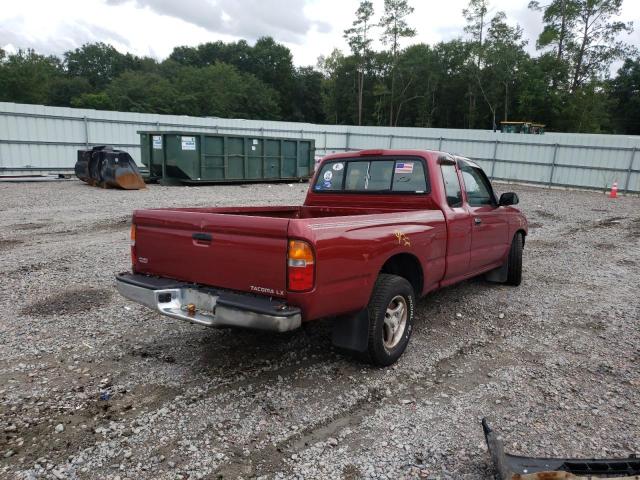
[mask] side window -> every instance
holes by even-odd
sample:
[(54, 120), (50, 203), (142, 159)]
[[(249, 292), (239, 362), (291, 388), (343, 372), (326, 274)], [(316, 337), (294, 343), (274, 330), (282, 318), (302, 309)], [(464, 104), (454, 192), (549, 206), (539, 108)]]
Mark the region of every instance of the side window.
[(392, 190), (396, 192), (408, 192), (423, 193), (427, 191), (426, 181), (423, 163), (422, 162), (413, 160), (409, 161), (399, 160), (395, 162), (394, 175)]
[(468, 200), (469, 206), (478, 206), (493, 205), (494, 201), (493, 200), (492, 189), (486, 177), (479, 169), (464, 162), (460, 162), (461, 169)]
[(456, 165), (441, 165), (441, 169), (444, 182), (446, 196), (448, 204), (451, 208), (462, 207), (462, 196), (461, 189), (455, 166)]

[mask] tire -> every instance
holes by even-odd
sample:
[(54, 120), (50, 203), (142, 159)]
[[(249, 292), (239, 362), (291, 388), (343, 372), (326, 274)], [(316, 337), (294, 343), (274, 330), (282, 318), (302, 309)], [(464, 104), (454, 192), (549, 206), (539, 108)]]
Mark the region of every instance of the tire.
[(523, 242), (523, 237), (521, 233), (517, 233), (513, 239), (508, 257), (507, 277), (506, 284), (514, 286), (518, 286), (521, 284), (522, 276), (522, 264)]
[[(380, 274), (376, 281), (370, 301), (367, 308), (369, 319), (368, 344), (368, 361), (374, 365), (384, 367), (389, 366), (396, 362), (406, 349), (412, 330), (415, 306), (415, 296), (413, 288), (407, 280), (400, 276), (387, 274)], [(395, 331), (392, 327), (396, 325)]]

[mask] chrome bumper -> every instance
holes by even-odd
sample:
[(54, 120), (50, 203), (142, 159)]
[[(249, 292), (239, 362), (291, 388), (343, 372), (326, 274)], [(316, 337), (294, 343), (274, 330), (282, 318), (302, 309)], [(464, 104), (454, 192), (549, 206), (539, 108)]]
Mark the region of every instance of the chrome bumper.
[(290, 307), (280, 301), (264, 298), (205, 288), (164, 279), (135, 274), (125, 273), (116, 276), (117, 289), (121, 295), (128, 299), (141, 304), (170, 317), (209, 327), (238, 327), (283, 332), (298, 328), (301, 324), (301, 311), (296, 307)]

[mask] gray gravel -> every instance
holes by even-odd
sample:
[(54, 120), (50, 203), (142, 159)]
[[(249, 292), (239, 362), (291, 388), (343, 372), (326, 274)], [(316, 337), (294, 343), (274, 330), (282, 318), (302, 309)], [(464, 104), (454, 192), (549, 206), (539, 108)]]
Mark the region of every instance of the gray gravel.
[(127, 192), (92, 188), (75, 181), (40, 184), (0, 184), (0, 268), (3, 292), (0, 298), (0, 478), (8, 478), (292, 478), (486, 478), (493, 473), (479, 423), (484, 415), (503, 432), (508, 452), (530, 455), (623, 456), (640, 451), (640, 297), (640, 198), (609, 199), (601, 194), (498, 185), (499, 191), (516, 190), (532, 227), (525, 248), (524, 282), (519, 288), (490, 284), (478, 279), (435, 293), (419, 302), (413, 338), (405, 355), (392, 369), (373, 369), (332, 351), (327, 323), (317, 323), (287, 334), (207, 329), (162, 317), (116, 295), (113, 274), (129, 269), (128, 220), (132, 209), (156, 206), (198, 206), (296, 204), (303, 200), (306, 184), (196, 187), (188, 188), (151, 186), (147, 191)]

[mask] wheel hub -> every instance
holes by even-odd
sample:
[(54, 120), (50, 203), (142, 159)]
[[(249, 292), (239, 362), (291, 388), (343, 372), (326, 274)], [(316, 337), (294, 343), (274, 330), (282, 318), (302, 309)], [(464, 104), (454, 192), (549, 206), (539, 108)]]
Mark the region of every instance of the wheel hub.
[(383, 339), (385, 347), (388, 349), (394, 348), (399, 343), (403, 336), (406, 327), (408, 310), (406, 300), (402, 295), (398, 295), (393, 297), (386, 309), (383, 327)]

